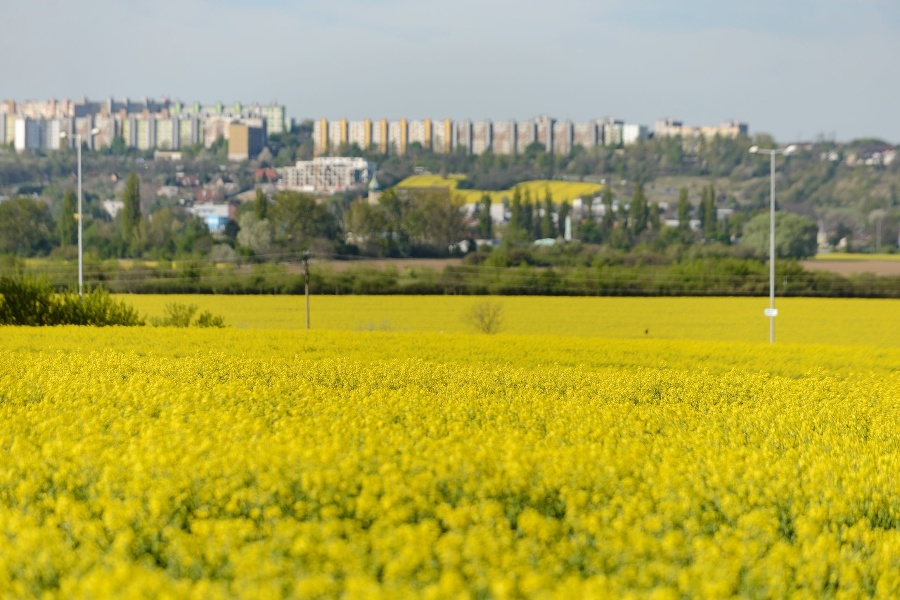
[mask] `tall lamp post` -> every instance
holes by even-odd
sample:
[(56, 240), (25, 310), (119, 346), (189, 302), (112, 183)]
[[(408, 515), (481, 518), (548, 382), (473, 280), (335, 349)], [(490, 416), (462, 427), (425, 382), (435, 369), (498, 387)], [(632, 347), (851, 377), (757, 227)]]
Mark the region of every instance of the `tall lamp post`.
[[(81, 153), (83, 141), (81, 133), (75, 133), (74, 136), (76, 142), (77, 152), (77, 212), (78, 228), (77, 232), (78, 252), (78, 289), (79, 297), (83, 297), (83, 235), (82, 188), (82, 166)], [(99, 129), (95, 128), (90, 131), (91, 138), (99, 132)], [(60, 138), (66, 138), (70, 135), (65, 132), (60, 132)]]
[(748, 150), (753, 154), (766, 154), (770, 156), (770, 253), (770, 280), (769, 284), (770, 306), (763, 313), (770, 318), (770, 343), (774, 343), (775, 335), (775, 319), (777, 312), (775, 305), (775, 178), (775, 156), (779, 154), (787, 156), (796, 151), (796, 145), (790, 145), (784, 148), (777, 148), (765, 149), (755, 145)]

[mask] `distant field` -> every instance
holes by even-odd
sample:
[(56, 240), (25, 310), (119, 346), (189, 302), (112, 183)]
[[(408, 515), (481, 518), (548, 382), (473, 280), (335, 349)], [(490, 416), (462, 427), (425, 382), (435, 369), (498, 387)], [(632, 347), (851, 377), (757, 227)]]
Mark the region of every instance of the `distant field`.
[[(565, 201), (571, 202), (575, 199), (583, 196), (596, 194), (604, 187), (598, 184), (549, 180), (536, 180), (521, 183), (517, 186), (523, 194), (527, 191), (533, 200), (543, 199), (549, 190), (555, 202), (559, 203)], [(493, 203), (501, 202), (504, 197), (511, 198), (513, 194), (513, 189), (486, 192), (482, 190), (463, 190), (457, 189), (461, 176), (442, 177), (435, 175), (415, 175), (400, 182), (397, 187), (401, 188), (448, 187), (464, 198), (466, 203), (474, 203), (479, 201), (484, 193), (489, 194)]]
[[(763, 315), (768, 298), (701, 298), (549, 297), (405, 296), (314, 296), (311, 300), (311, 325), (316, 330), (382, 330), (400, 332), (466, 333), (474, 330), (464, 317), (474, 304), (487, 300), (503, 305), (503, 333), (515, 335), (548, 335), (618, 339), (686, 339), (710, 341), (759, 342), (768, 341), (768, 321)], [(776, 323), (776, 341), (788, 343), (859, 344), (897, 347), (899, 341), (895, 324), (900, 321), (900, 301), (888, 300), (785, 298), (777, 301), (779, 316)], [(119, 295), (145, 316), (161, 316), (165, 305), (171, 302), (190, 303), (224, 317), (228, 325), (238, 329), (274, 329), (293, 330), (305, 328), (304, 296), (142, 295)]]
[(818, 254), (812, 259), (818, 262), (877, 262), (881, 261), (900, 262), (900, 254), (891, 254), (883, 253), (873, 254), (841, 253), (831, 253), (827, 254)]
[(850, 254), (836, 253), (834, 254), (818, 255), (810, 260), (802, 261), (803, 267), (809, 270), (829, 271), (844, 276), (865, 273), (869, 273), (880, 276), (900, 276), (900, 255), (886, 254)]

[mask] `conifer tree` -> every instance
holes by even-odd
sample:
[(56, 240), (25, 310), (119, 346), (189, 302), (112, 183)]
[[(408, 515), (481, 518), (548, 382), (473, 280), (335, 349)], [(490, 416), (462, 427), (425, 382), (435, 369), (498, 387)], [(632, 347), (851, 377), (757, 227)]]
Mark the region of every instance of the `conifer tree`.
[(127, 240), (131, 239), (134, 231), (141, 219), (140, 198), (140, 180), (134, 172), (131, 172), (127, 178), (123, 195), (122, 222), (122, 231), (123, 237)]
[(76, 220), (77, 200), (75, 192), (70, 189), (66, 189), (62, 200), (60, 216), (58, 223), (58, 232), (60, 245), (64, 247), (75, 243), (77, 235), (77, 225)]

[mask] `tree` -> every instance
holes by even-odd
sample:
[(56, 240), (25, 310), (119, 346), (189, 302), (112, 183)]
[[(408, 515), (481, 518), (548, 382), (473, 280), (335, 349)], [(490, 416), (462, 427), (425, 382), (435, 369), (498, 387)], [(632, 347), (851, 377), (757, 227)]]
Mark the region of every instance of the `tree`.
[(308, 248), (311, 242), (317, 238), (334, 239), (337, 234), (337, 220), (324, 206), (317, 203), (315, 197), (304, 193), (289, 191), (282, 191), (275, 194), (273, 205), (268, 212), (269, 218), (272, 224), (275, 241), (287, 250), (294, 251)]
[(503, 318), (503, 305), (498, 302), (484, 300), (473, 305), (466, 314), (464, 319), (472, 325), (477, 331), (487, 334), (495, 334), (501, 329)]
[(26, 256), (45, 253), (49, 251), (52, 245), (54, 225), (49, 208), (44, 202), (28, 198), (21, 197), (0, 202), (0, 253), (8, 252)]
[(75, 192), (71, 189), (67, 189), (64, 194), (62, 199), (59, 220), (57, 224), (57, 230), (59, 237), (59, 242), (61, 246), (65, 247), (77, 242), (77, 224), (76, 220), (77, 200)]
[(540, 238), (555, 238), (556, 230), (553, 219), (554, 207), (552, 196), (550, 190), (548, 189), (545, 194), (543, 212), (540, 221)]
[(567, 201), (565, 201), (559, 205), (557, 216), (558, 226), (560, 236), (565, 236), (566, 230), (566, 222), (571, 212), (571, 206)]
[(459, 196), (452, 196), (449, 190), (421, 190), (411, 196), (411, 206), (405, 220), (406, 227), (410, 235), (424, 245), (431, 246), (445, 253), (450, 245), (461, 240), (465, 235), (465, 225), (462, 212), (463, 199)]
[(700, 208), (701, 218), (701, 225), (705, 239), (714, 239), (718, 231), (717, 214), (715, 197), (716, 193), (713, 185), (709, 184), (708, 186), (704, 186), (701, 193), (701, 204)]
[(271, 250), (272, 238), (271, 227), (268, 220), (258, 220), (253, 212), (248, 212), (239, 216), (239, 228), (236, 238), (238, 245), (248, 249), (257, 255), (267, 254)]
[(629, 219), (631, 226), (631, 231), (635, 236), (639, 235), (648, 228), (649, 211), (642, 183), (637, 183), (635, 186), (629, 212)]
[(603, 187), (602, 199), (604, 210), (602, 221), (602, 225), (603, 231), (607, 234), (611, 231), (614, 225), (615, 217), (613, 207), (613, 199), (611, 186), (608, 184)]
[(690, 216), (691, 206), (688, 197), (688, 191), (687, 187), (682, 187), (679, 192), (679, 197), (677, 207), (677, 216), (679, 229), (686, 231), (690, 228)]
[(653, 202), (649, 207), (649, 211), (648, 224), (651, 229), (655, 232), (659, 232), (661, 228), (661, 211), (658, 202)]
[(133, 231), (141, 219), (140, 194), (140, 180), (134, 172), (131, 172), (126, 181), (122, 199), (123, 203), (122, 214), (122, 234), (124, 239), (130, 240), (133, 235)]
[(267, 218), (268, 208), (268, 199), (267, 197), (261, 188), (257, 187), (254, 205), (254, 213), (258, 220), (263, 220)]
[[(805, 258), (816, 254), (818, 226), (812, 219), (799, 215), (778, 210), (775, 214), (775, 244), (776, 258)], [(748, 221), (744, 227), (741, 243), (754, 249), (759, 256), (768, 257), (770, 249), (770, 216), (768, 211), (757, 215)]]
[(491, 206), (492, 204), (490, 195), (486, 193), (480, 198), (477, 227), (479, 236), (483, 239), (491, 239), (493, 234), (492, 227)]

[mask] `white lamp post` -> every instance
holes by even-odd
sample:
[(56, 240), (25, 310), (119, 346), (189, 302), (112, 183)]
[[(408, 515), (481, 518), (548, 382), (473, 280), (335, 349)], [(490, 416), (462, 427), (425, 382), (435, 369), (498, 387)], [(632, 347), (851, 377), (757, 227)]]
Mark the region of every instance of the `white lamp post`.
[(784, 148), (763, 149), (755, 145), (749, 149), (749, 153), (758, 154), (768, 154), (770, 157), (770, 283), (770, 307), (763, 312), (770, 320), (770, 343), (774, 343), (775, 333), (775, 318), (777, 314), (775, 307), (775, 182), (774, 178), (775, 168), (775, 156), (778, 154), (789, 155), (796, 151), (796, 145), (790, 145)]
[[(82, 137), (80, 133), (74, 134), (77, 148), (77, 188), (78, 204), (77, 208), (78, 222), (78, 233), (77, 237), (78, 243), (78, 287), (79, 297), (83, 297), (83, 227), (82, 223), (83, 219), (82, 206), (82, 164), (81, 157)], [(100, 129), (95, 128), (90, 131), (91, 136), (98, 134)], [(61, 132), (60, 137), (65, 138), (70, 136), (65, 132)]]

